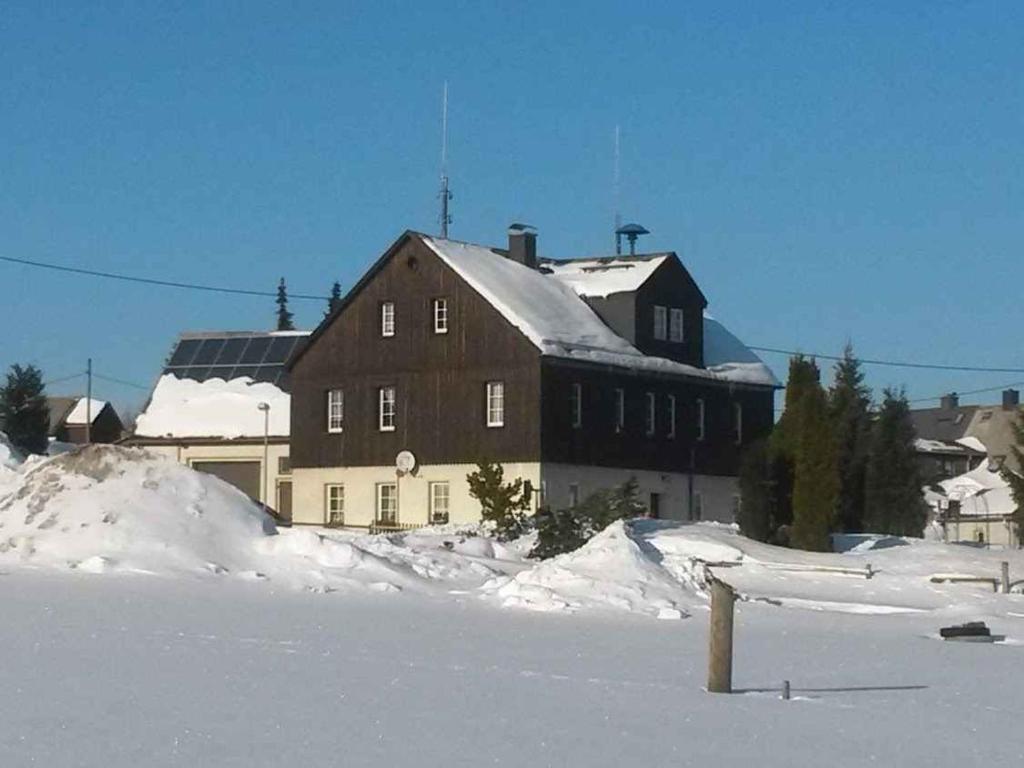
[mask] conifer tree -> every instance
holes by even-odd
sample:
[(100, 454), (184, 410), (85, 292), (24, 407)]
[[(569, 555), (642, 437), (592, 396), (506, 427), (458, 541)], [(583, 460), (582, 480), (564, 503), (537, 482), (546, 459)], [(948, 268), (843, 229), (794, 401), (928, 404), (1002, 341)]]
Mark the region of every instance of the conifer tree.
[(1010, 447), (1013, 467), (1005, 465), (1002, 469), (1002, 475), (1010, 487), (1013, 498), (1017, 508), (1013, 515), (1013, 519), (1017, 527), (1018, 544), (1024, 546), (1024, 411), (1018, 410), (1017, 418), (1012, 425), (1016, 443)]
[(288, 300), (285, 280), (282, 276), (278, 285), (276, 303), (278, 305), (277, 316), (277, 330), (284, 331), (295, 330), (293, 319), (293, 315), (288, 309)]
[(737, 522), (743, 536), (760, 541), (769, 541), (774, 531), (773, 510), (774, 496), (772, 484), (772, 473), (769, 444), (767, 440), (758, 440), (747, 447), (741, 459), (738, 481), (741, 499)]
[(819, 382), (815, 381), (815, 385), (808, 390), (799, 407), (795, 441), (796, 453), (794, 464), (792, 544), (804, 550), (831, 551), (830, 533), (833, 529), (839, 482), (836, 461), (835, 439), (829, 419), (827, 397)]
[(865, 500), (865, 529), (874, 533), (919, 537), (923, 535), (927, 517), (927, 508), (923, 497), (920, 474), (914, 446), (915, 435), (908, 402), (903, 392), (887, 388), (872, 428), (871, 451), (867, 466)]
[(325, 317), (330, 315), (335, 309), (341, 301), (341, 287), (340, 282), (335, 281), (332, 286), (330, 297), (328, 300), (328, 305), (327, 310), (325, 313)]
[(41, 371), (33, 365), (23, 367), (17, 364), (12, 366), (6, 377), (6, 383), (0, 389), (0, 422), (12, 445), (24, 453), (45, 454), (48, 448), (49, 410), (45, 397)]
[(840, 530), (848, 532), (858, 532), (863, 530), (865, 476), (869, 450), (870, 432), (870, 390), (865, 384), (860, 362), (853, 354), (852, 344), (847, 343), (842, 358), (835, 367), (833, 384), (829, 392), (829, 410), (835, 436), (838, 479), (837, 524)]
[(504, 470), (501, 464), (488, 461), (480, 461), (476, 471), (467, 475), (470, 495), (480, 503), (482, 520), (494, 522), (498, 539), (503, 541), (515, 538), (524, 533), (526, 520), (525, 514), (530, 504), (531, 491), (520, 477), (509, 483), (504, 483)]

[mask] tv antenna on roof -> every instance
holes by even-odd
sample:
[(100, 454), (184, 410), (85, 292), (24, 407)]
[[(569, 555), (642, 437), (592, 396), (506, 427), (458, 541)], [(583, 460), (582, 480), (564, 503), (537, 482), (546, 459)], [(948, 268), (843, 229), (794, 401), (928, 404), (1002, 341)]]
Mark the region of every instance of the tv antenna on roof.
[[(616, 124), (614, 132), (614, 164), (613, 187), (614, 228), (617, 233), (621, 226), (620, 201), (620, 126)], [(616, 253), (621, 253), (620, 235), (616, 234)]]
[(449, 212), (449, 203), (452, 197), (449, 187), (449, 180), (447, 170), (447, 144), (448, 136), (447, 132), (448, 112), (448, 82), (445, 80), (443, 92), (442, 133), (441, 176), (441, 187), (439, 195), (441, 202), (440, 225), (442, 238), (448, 238), (448, 227), (453, 218)]

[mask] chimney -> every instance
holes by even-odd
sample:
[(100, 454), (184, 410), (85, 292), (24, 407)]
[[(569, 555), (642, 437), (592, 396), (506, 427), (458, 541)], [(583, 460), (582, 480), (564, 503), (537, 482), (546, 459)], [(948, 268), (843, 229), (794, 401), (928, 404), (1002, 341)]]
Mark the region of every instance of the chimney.
[(514, 223), (508, 227), (508, 258), (535, 270), (538, 265), (536, 247), (537, 234), (535, 229), (530, 225), (518, 223)]
[(959, 407), (959, 398), (956, 392), (952, 392), (942, 396), (940, 403), (941, 410), (952, 410)]
[(1020, 404), (1020, 395), (1019, 390), (1013, 389), (1007, 389), (1002, 392), (1002, 406), (1004, 410), (1013, 410), (1018, 408)]

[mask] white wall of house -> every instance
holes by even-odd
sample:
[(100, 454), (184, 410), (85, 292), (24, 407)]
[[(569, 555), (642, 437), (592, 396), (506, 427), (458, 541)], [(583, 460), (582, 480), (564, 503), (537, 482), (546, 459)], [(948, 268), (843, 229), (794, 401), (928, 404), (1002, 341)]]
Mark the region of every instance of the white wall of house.
[(949, 542), (982, 543), (1010, 548), (1017, 548), (1018, 542), (1015, 524), (1009, 519), (1002, 516), (989, 518), (979, 517), (964, 517), (945, 520), (945, 540)]
[[(277, 508), (277, 491), (279, 483), (291, 481), (291, 474), (279, 472), (280, 459), (289, 457), (290, 449), (289, 444), (269, 444), (268, 449), (269, 476), (265, 475), (268, 468), (263, 466), (264, 448), (262, 444), (240, 444), (226, 441), (222, 443), (210, 444), (195, 444), (155, 445), (143, 446), (146, 450), (169, 457), (183, 464), (190, 466), (195, 462), (210, 461), (229, 461), (258, 462), (260, 466), (260, 500), (272, 507)], [(264, 486), (270, 499), (262, 499)]]
[(639, 486), (640, 499), (646, 506), (651, 504), (651, 494), (659, 494), (659, 517), (663, 519), (682, 520), (710, 520), (733, 523), (739, 491), (736, 477), (693, 475), (693, 486), (695, 505), (703, 508), (698, 519), (696, 510), (690, 511), (689, 478), (687, 474), (546, 463), (542, 465), (541, 478), (546, 504), (554, 509), (570, 506), (573, 485), (577, 485), (579, 501), (596, 491), (619, 485), (634, 476)]
[[(344, 486), (344, 525), (349, 526), (367, 526), (374, 522), (377, 508), (378, 484), (396, 484), (398, 501), (398, 523), (420, 525), (428, 524), (432, 483), (448, 483), (449, 521), (453, 523), (472, 523), (480, 520), (480, 505), (470, 496), (467, 475), (478, 469), (475, 464), (424, 465), (398, 477), (394, 466), (320, 468), (295, 468), (293, 475), (293, 523), (323, 525), (327, 522), (327, 485), (340, 484)], [(540, 465), (536, 463), (504, 464), (506, 482), (519, 477), (539, 487)]]
[[(328, 485), (344, 485), (344, 524), (348, 526), (368, 526), (375, 520), (378, 503), (378, 485), (395, 483), (398, 499), (398, 523), (424, 525), (430, 520), (431, 484), (448, 483), (449, 522), (470, 523), (480, 520), (480, 506), (470, 495), (466, 476), (477, 468), (474, 464), (426, 465), (417, 468), (414, 473), (398, 476), (393, 466), (320, 468), (296, 468), (293, 473), (293, 523), (323, 525), (327, 523)], [(577, 486), (579, 502), (595, 491), (623, 483), (631, 477), (636, 477), (643, 503), (649, 505), (651, 493), (660, 495), (660, 517), (667, 519), (685, 520), (696, 519), (689, 510), (689, 476), (681, 474), (651, 472), (556, 464), (522, 463), (504, 465), (506, 482), (521, 477), (543, 492), (534, 496), (534, 509), (541, 502), (555, 508), (570, 506), (571, 485)], [(703, 510), (700, 519), (732, 522), (738, 490), (736, 478), (697, 475), (693, 477), (694, 494), (699, 495)]]

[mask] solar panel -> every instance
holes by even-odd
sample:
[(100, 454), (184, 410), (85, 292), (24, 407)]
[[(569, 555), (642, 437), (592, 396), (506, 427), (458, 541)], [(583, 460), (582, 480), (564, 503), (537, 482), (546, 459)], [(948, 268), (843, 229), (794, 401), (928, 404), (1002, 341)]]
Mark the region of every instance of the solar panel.
[(178, 341), (163, 372), (200, 382), (215, 378), (227, 380), (248, 377), (255, 381), (271, 383), (287, 391), (289, 380), (284, 365), (297, 348), (305, 342), (306, 335), (275, 335), (255, 332), (250, 334), (234, 332), (221, 334), (209, 333), (197, 338), (185, 338)]

